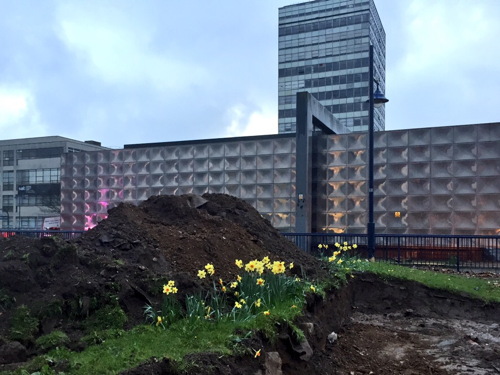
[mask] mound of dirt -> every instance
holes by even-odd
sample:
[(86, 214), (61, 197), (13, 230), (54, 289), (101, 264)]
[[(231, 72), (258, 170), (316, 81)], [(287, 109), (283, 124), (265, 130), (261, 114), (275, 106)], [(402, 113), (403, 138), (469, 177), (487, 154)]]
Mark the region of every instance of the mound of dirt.
[[(197, 271), (209, 263), (213, 264), (218, 278), (231, 281), (239, 271), (234, 262), (237, 258), (246, 262), (267, 256), (271, 259), (294, 263), (295, 267), (292, 271), (312, 279), (324, 277), (327, 273), (317, 259), (303, 252), (285, 238), (249, 204), (230, 195), (207, 194), (202, 197), (193, 195), (173, 196), (154, 196), (136, 206), (124, 203), (110, 210), (108, 218), (76, 239), (67, 241), (55, 236), (38, 239), (16, 236), (0, 240), (0, 337), (8, 338), (12, 315), (18, 306), (25, 305), (41, 322), (33, 337), (58, 329), (70, 334), (74, 342), (78, 342), (83, 330), (77, 322), (89, 316), (117, 296), (119, 305), (127, 315), (128, 327), (144, 322), (144, 305), (155, 305), (160, 301), (162, 285), (171, 279), (176, 281), (180, 298), (197, 290), (210, 281), (197, 279)], [(23, 343), (31, 355), (32, 341)]]

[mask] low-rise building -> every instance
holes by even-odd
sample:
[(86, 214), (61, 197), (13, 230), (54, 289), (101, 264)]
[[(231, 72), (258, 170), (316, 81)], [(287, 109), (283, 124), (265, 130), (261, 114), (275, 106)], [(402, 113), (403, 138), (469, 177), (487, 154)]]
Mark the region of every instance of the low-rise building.
[(44, 224), (53, 225), (60, 216), (60, 203), (61, 155), (65, 153), (73, 153), (83, 151), (105, 150), (98, 142), (92, 141), (83, 142), (58, 136), (50, 136), (20, 139), (6, 140), (0, 140), (0, 173), (3, 181), (0, 187), (1, 209), (1, 216), (0, 229), (43, 229)]

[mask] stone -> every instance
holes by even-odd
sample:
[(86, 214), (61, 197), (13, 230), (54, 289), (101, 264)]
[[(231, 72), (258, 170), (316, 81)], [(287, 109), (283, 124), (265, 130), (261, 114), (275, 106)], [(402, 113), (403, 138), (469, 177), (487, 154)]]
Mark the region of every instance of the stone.
[(332, 344), (338, 339), (338, 335), (334, 332), (331, 332), (327, 337), (329, 343)]
[(278, 352), (268, 352), (266, 353), (265, 364), (265, 375), (283, 375), (282, 368), (281, 369), (282, 364), (282, 361), (280, 356)]
[(16, 341), (12, 341), (0, 346), (0, 364), (5, 364), (23, 362), (27, 361), (27, 352), (26, 348), (20, 343)]

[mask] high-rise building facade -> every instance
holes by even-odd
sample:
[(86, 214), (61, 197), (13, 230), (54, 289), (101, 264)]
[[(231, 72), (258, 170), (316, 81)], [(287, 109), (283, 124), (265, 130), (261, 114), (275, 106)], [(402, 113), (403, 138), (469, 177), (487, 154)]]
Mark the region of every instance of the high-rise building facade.
[[(368, 128), (369, 120), (368, 107), (369, 89), (369, 47), (371, 43), (374, 47), (374, 77), (382, 92), (385, 92), (385, 33), (373, 0), (317, 0), (281, 7), (279, 11), (279, 133), (295, 132), (296, 92), (308, 91), (340, 121), (340, 123), (352, 131), (363, 131)], [(383, 107), (375, 110), (374, 124), (376, 130), (385, 130), (385, 115)]]

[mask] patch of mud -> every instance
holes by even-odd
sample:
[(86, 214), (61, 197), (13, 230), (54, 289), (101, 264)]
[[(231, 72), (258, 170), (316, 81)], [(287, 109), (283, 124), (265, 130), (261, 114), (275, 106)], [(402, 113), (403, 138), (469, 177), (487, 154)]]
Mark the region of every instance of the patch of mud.
[(378, 351), (377, 356), (391, 358), (399, 362), (401, 366), (413, 364), (415, 356), (429, 359), (429, 367), (438, 367), (452, 374), (468, 374), (475, 375), (498, 374), (500, 367), (500, 327), (498, 323), (483, 323), (460, 319), (443, 319), (415, 316), (410, 310), (404, 313), (386, 314), (387, 315), (357, 313), (353, 314), (351, 325), (357, 327), (357, 331), (364, 331), (368, 329), (373, 329), (379, 337), (388, 337), (387, 341), (380, 340), (377, 346)]

